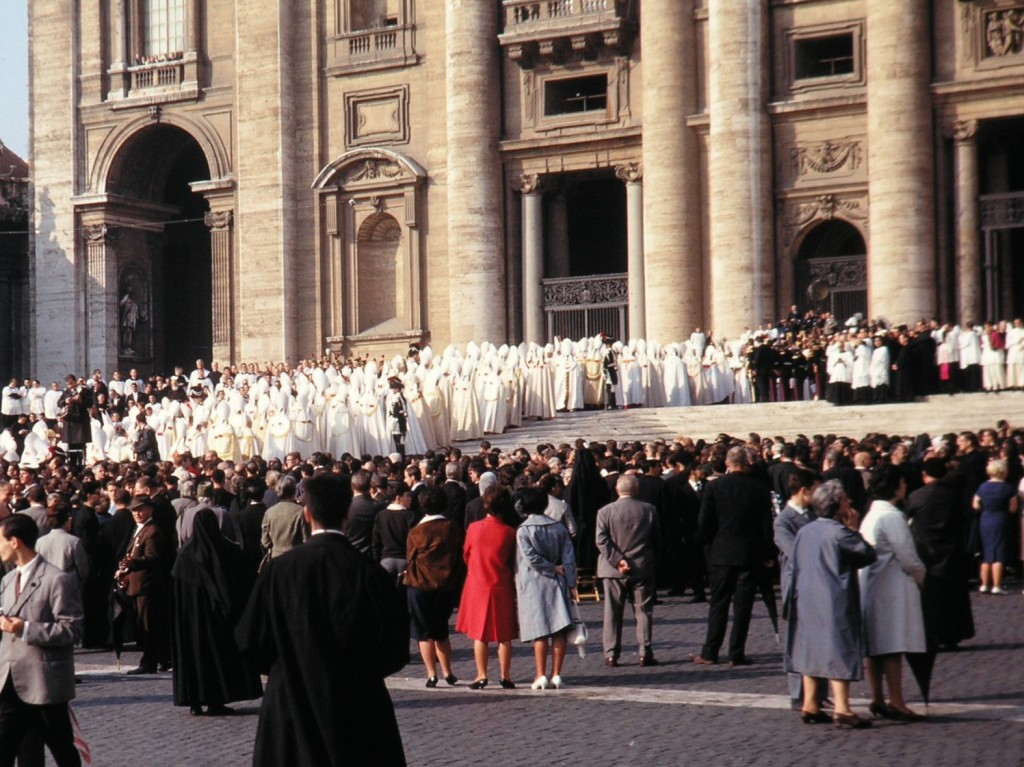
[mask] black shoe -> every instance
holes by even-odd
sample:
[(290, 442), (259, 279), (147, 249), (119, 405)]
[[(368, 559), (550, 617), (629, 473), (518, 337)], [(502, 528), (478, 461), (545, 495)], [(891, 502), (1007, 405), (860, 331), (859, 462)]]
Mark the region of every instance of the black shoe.
[(458, 678), (454, 674), (450, 674), (445, 676), (444, 678), (446, 682), (449, 686), (454, 686), (458, 682)]
[(605, 660), (605, 665), (610, 668), (620, 666), (617, 658), (613, 656), (608, 656)]
[(659, 663), (652, 653), (645, 653), (640, 660), (640, 667), (650, 667), (659, 665)]
[(509, 679), (500, 679), (500, 684), (503, 689), (515, 689), (516, 687), (515, 683)]
[(189, 710), (190, 716), (203, 716), (204, 714), (201, 706), (190, 706)]
[(476, 680), (469, 685), (469, 688), (473, 690), (479, 690), (483, 689), (487, 686), (488, 682), (488, 678), (483, 678)]
[(157, 673), (157, 669), (152, 667), (146, 667), (140, 666), (126, 672), (126, 675), (148, 675)]
[(162, 673), (164, 673), (172, 670), (172, 664), (169, 662), (166, 663), (158, 664), (157, 670)]
[(828, 714), (822, 711), (812, 713), (804, 711), (801, 711), (801, 720), (806, 724), (811, 724), (828, 723), (833, 721), (833, 718)]
[(752, 661), (748, 657), (743, 657), (729, 661), (729, 668), (735, 668), (739, 667), (752, 665)]
[(438, 676), (430, 676), (426, 681), (425, 686), (428, 688), (436, 688), (438, 681)]

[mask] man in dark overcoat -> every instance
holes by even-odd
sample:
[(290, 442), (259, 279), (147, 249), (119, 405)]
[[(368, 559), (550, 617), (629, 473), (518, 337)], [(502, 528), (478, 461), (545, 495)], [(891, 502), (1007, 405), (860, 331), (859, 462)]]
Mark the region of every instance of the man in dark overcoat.
[(404, 753), (392, 703), (383, 679), (404, 667), (409, 661), (409, 619), (390, 576), (375, 562), (357, 551), (341, 530), (353, 496), (346, 480), (333, 474), (319, 474), (305, 481), (303, 514), (312, 531), (309, 541), (268, 562), (262, 571), (235, 634), (240, 648), (249, 661), (269, 677), (260, 714), (253, 756), (253, 765), (370, 765), (388, 767), (405, 765)]

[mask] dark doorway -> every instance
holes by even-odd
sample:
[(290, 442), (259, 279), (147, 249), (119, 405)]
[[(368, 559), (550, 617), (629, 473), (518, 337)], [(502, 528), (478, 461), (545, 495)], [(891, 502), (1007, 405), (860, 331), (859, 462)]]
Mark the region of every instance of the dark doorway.
[(199, 147), (195, 145), (194, 150), (182, 156), (169, 171), (164, 201), (179, 208), (179, 214), (165, 227), (161, 257), (164, 319), (163, 357), (168, 370), (176, 364), (190, 370), (198, 357), (210, 362), (212, 355), (212, 282), (210, 232), (203, 219), (209, 207), (205, 199), (191, 191), (189, 183), (210, 177), (207, 165)]
[(209, 361), (212, 353), (212, 280), (210, 232), (204, 220), (209, 205), (203, 196), (193, 193), (190, 184), (210, 179), (209, 165), (200, 146), (188, 132), (170, 125), (156, 124), (140, 130), (118, 155), (111, 169), (107, 187), (125, 199), (134, 223), (122, 228), (117, 238), (119, 315), (123, 335), (125, 324), (125, 295), (139, 307), (130, 347), (122, 337), (118, 351), (120, 367), (165, 372), (177, 364), (190, 370), (197, 357)]
[(627, 225), (625, 184), (614, 177), (583, 178), (570, 183), (566, 188), (570, 269), (570, 277), (620, 273), (627, 272)]
[(978, 132), (978, 144), (980, 175), (980, 192), (982, 196), (983, 220), (982, 254), (983, 268), (977, 278), (982, 281), (985, 317), (993, 321), (1024, 316), (1024, 229), (1017, 212), (1024, 204), (1024, 147), (1020, 139), (1024, 132), (1024, 116), (983, 121)]
[(796, 267), (796, 302), (801, 313), (813, 308), (817, 312), (830, 312), (841, 323), (858, 313), (865, 317), (867, 313), (867, 265), (866, 248), (863, 238), (855, 227), (845, 221), (834, 220), (821, 223), (808, 233), (800, 247)]

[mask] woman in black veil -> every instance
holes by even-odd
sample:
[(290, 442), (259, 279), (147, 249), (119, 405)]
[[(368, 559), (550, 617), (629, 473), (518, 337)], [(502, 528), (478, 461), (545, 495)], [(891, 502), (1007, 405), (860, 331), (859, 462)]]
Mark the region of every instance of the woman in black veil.
[(216, 516), (212, 510), (204, 509), (195, 514), (192, 536), (178, 554), (172, 571), (175, 612), (172, 630), (174, 705), (188, 706), (192, 715), (203, 715), (202, 705), (207, 705), (207, 714), (216, 716), (234, 713), (225, 704), (230, 702), (257, 699), (263, 694), (259, 675), (243, 661), (234, 639), (234, 627), (245, 605), (253, 581), (248, 569), (243, 564), (243, 555), (238, 546), (223, 536)]
[(576, 449), (571, 479), (568, 486), (566, 500), (578, 525), (579, 530), (576, 540), (577, 550), (576, 554), (577, 566), (584, 569), (592, 569), (596, 567), (597, 553), (595, 539), (597, 509), (611, 502), (610, 492), (607, 484), (598, 467), (593, 453), (578, 442)]

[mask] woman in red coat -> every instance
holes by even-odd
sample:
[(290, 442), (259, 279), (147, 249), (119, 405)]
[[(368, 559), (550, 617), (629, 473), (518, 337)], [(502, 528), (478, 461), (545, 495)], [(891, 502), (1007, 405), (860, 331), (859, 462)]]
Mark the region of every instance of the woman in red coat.
[(502, 486), (493, 486), (484, 492), (483, 505), (487, 515), (483, 520), (471, 524), (466, 533), (464, 557), (468, 570), (460, 604), (456, 629), (474, 640), (474, 654), (477, 667), (477, 676), (470, 689), (482, 689), (487, 686), (489, 642), (497, 642), (502, 688), (514, 689), (510, 673), (512, 650), (511, 641), (518, 637), (517, 612), (515, 585), (516, 531), (504, 521), (516, 517), (509, 489)]

